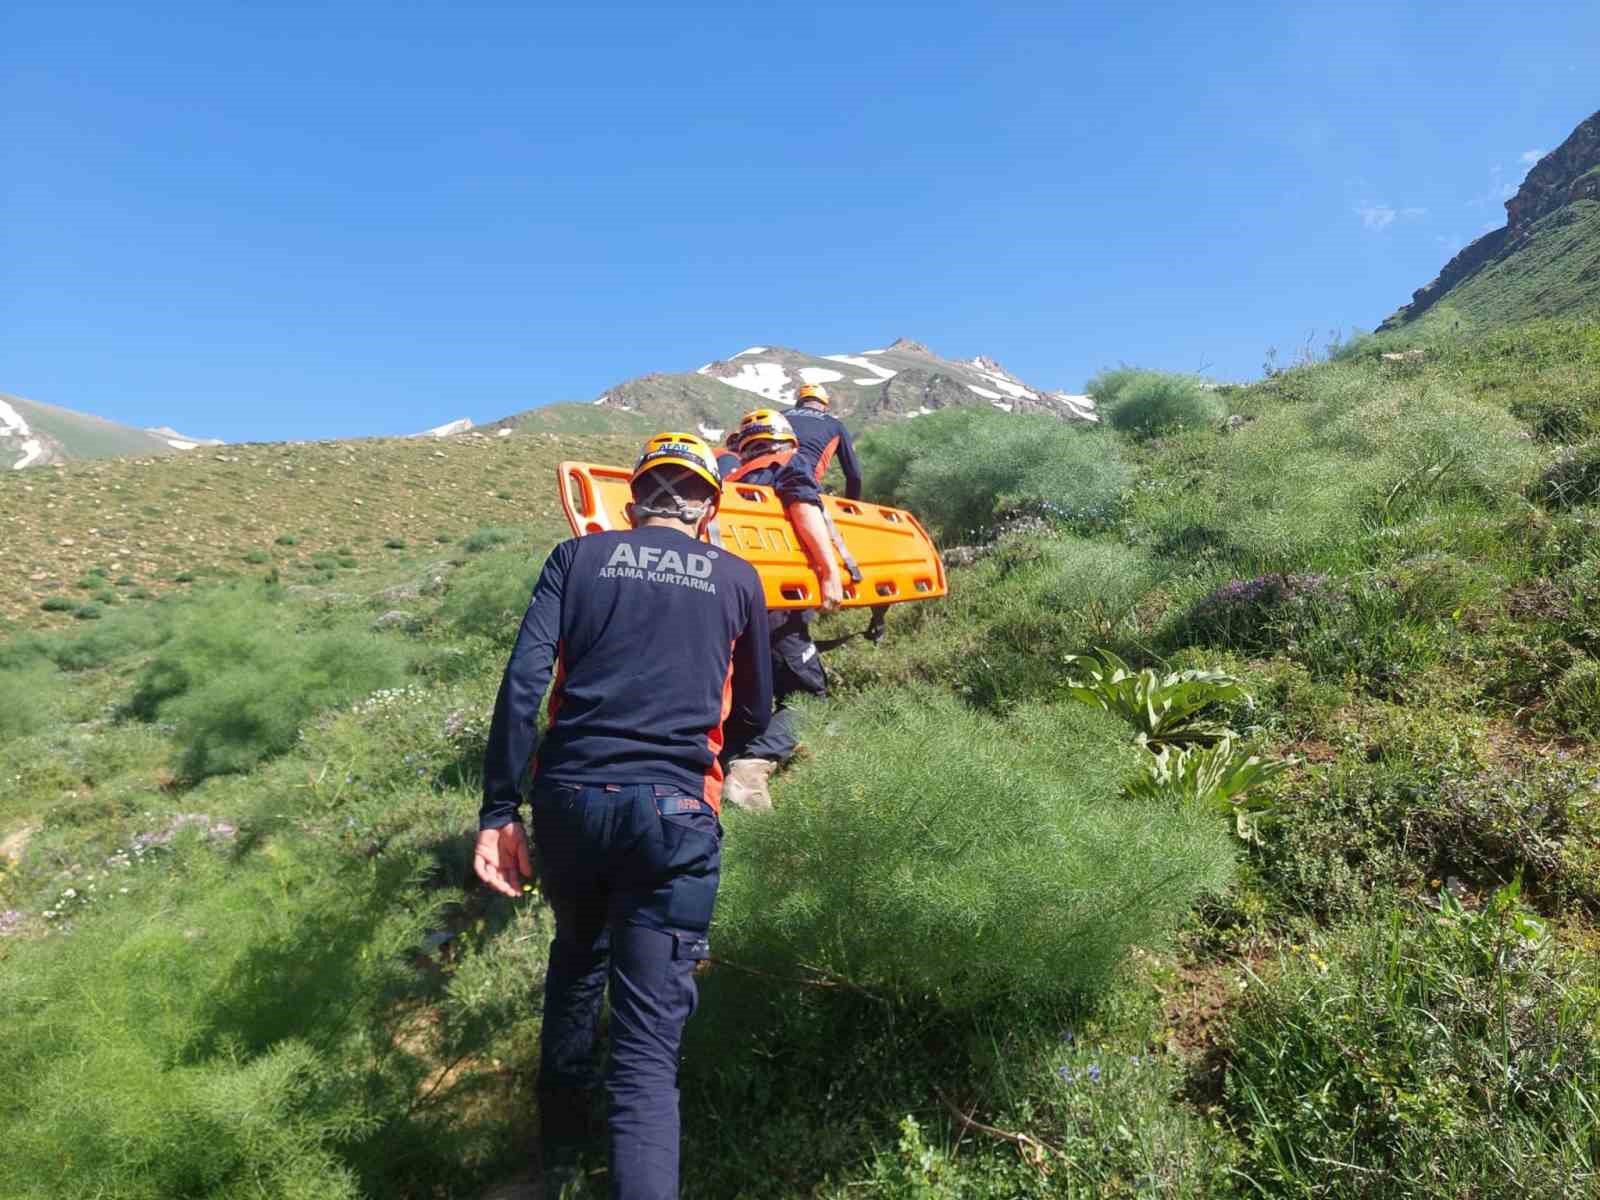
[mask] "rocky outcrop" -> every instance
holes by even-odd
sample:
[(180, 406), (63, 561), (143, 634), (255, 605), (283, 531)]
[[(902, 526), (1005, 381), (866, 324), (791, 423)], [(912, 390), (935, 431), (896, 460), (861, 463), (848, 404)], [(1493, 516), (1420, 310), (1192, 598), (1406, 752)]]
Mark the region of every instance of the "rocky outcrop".
[(1580, 124), (1567, 139), (1533, 166), (1515, 195), (1505, 202), (1507, 224), (1474, 240), (1450, 260), (1435, 279), (1413, 294), (1413, 299), (1384, 322), (1379, 329), (1393, 329), (1419, 317), (1460, 284), (1491, 264), (1504, 260), (1525, 244), (1535, 223), (1577, 199), (1600, 199), (1600, 111)]

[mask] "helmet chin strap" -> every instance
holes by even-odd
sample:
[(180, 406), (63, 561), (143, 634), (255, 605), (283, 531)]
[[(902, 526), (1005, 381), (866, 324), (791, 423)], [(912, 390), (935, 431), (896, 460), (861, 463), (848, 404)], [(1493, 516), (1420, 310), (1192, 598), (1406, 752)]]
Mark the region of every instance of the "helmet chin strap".
[(645, 475), (640, 483), (648, 486), (648, 494), (634, 497), (632, 508), (639, 518), (665, 518), (683, 522), (698, 527), (710, 514), (713, 503), (711, 499), (691, 500), (679, 494), (666, 476), (667, 472), (658, 470)]

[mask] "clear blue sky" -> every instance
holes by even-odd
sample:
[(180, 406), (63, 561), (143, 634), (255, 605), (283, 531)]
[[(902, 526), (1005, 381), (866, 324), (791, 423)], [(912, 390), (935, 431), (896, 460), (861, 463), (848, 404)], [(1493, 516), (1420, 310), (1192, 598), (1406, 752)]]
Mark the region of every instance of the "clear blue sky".
[(240, 440), (408, 432), (465, 415), (482, 421), (555, 399), (591, 399), (612, 383), (649, 370), (684, 370), (758, 342), (842, 354), (910, 335), (953, 357), (987, 353), (1033, 384), (1077, 390), (1094, 369), (1120, 361), (1254, 378), (1270, 344), (1286, 356), (1311, 333), (1374, 324), (1433, 276), (1455, 247), (1503, 218), (1502, 191), (1600, 105), (1600, 6), (1589, 4), (1096, 5), (1061, 3), (796, 4), (248, 3), (217, 0), (102, 5), (12, 0), (0, 15), (0, 390), (124, 420)]

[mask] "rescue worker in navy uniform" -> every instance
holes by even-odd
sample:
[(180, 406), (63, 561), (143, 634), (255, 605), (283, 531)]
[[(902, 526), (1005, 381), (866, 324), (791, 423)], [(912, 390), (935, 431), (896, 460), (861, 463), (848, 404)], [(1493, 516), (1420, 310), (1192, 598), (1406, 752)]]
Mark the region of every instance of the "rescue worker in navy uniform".
[[(769, 632), (762, 584), (748, 562), (697, 540), (717, 511), (721, 489), (714, 450), (693, 434), (667, 433), (649, 440), (632, 473), (631, 529), (590, 534), (558, 544), (544, 565), (500, 687), (487, 749), (474, 870), (491, 888), (514, 898), (536, 871), (556, 922), (545, 985), (538, 1095), (545, 1194), (555, 1200), (591, 1134), (591, 1091), (599, 1081), (598, 1024), (609, 989), (611, 1057), (604, 1076), (609, 1101), (610, 1193), (614, 1200), (668, 1200), (678, 1195), (680, 1136), (677, 1079), (681, 1034), (698, 1001), (692, 971), (709, 953), (707, 935), (719, 882), (723, 731), (744, 741), (762, 734), (771, 715)], [(532, 858), (519, 811), (521, 776), (531, 766)], [(542, 740), (534, 728), (552, 669), (556, 676)]]
[(738, 428), (727, 431), (724, 438), (723, 447), (717, 453), (717, 464), (721, 475), (725, 480), (739, 465), (740, 461), (738, 451)]
[(844, 424), (829, 412), (831, 397), (821, 384), (805, 384), (798, 389), (794, 406), (787, 415), (796, 439), (795, 459), (820, 485), (836, 455), (845, 478), (846, 499), (859, 500), (862, 492), (862, 476), (860, 463), (851, 434)]
[[(845, 497), (851, 500), (860, 500), (862, 491), (862, 471), (853, 439), (847, 427), (829, 412), (831, 397), (821, 384), (804, 384), (797, 390), (795, 405), (787, 415), (797, 440), (795, 460), (820, 485), (836, 455), (845, 480)], [(871, 617), (864, 636), (875, 645), (884, 636), (888, 605), (881, 605), (870, 608)]]
[[(745, 743), (731, 743), (728, 782), (730, 803), (757, 810), (771, 808), (770, 778), (780, 764), (792, 757), (797, 747), (794, 712), (787, 703), (796, 696), (808, 695), (825, 699), (827, 691), (826, 675), (809, 629), (813, 610), (791, 610), (774, 614), (771, 623), (771, 651), (776, 711), (766, 732)], [(803, 466), (797, 453), (797, 436), (784, 414), (773, 409), (759, 409), (744, 415), (739, 428), (741, 464), (727, 480), (774, 487), (792, 512), (797, 505), (812, 506), (816, 514), (822, 513), (820, 490), (812, 473)], [(826, 561), (833, 563), (831, 542), (824, 545)]]

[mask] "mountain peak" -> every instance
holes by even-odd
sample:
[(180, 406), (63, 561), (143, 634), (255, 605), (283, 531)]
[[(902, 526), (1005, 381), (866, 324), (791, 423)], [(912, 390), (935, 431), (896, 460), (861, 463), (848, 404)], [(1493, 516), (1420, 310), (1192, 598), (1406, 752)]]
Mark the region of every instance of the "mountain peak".
[(1394, 329), (1416, 320), (1448, 297), (1452, 307), (1479, 323), (1491, 324), (1600, 306), (1600, 115), (1599, 111), (1580, 123), (1562, 144), (1535, 163), (1516, 192), (1505, 204), (1507, 223), (1477, 238), (1448, 261), (1435, 279), (1414, 293), (1412, 300), (1387, 319), (1380, 328)]
[(742, 413), (757, 406), (791, 406), (801, 385), (822, 384), (830, 390), (833, 412), (859, 431), (953, 407), (985, 407), (1008, 413), (1045, 413), (1065, 420), (1096, 421), (1093, 403), (1085, 397), (1071, 397), (1024, 383), (986, 355), (960, 361), (943, 359), (921, 343), (902, 337), (885, 347), (846, 354), (820, 354), (781, 345), (755, 345), (687, 372), (651, 372), (612, 386), (589, 404), (550, 405), (508, 418), (496, 425), (530, 424), (551, 432), (645, 431), (650, 428), (699, 429), (707, 436), (736, 425)]

